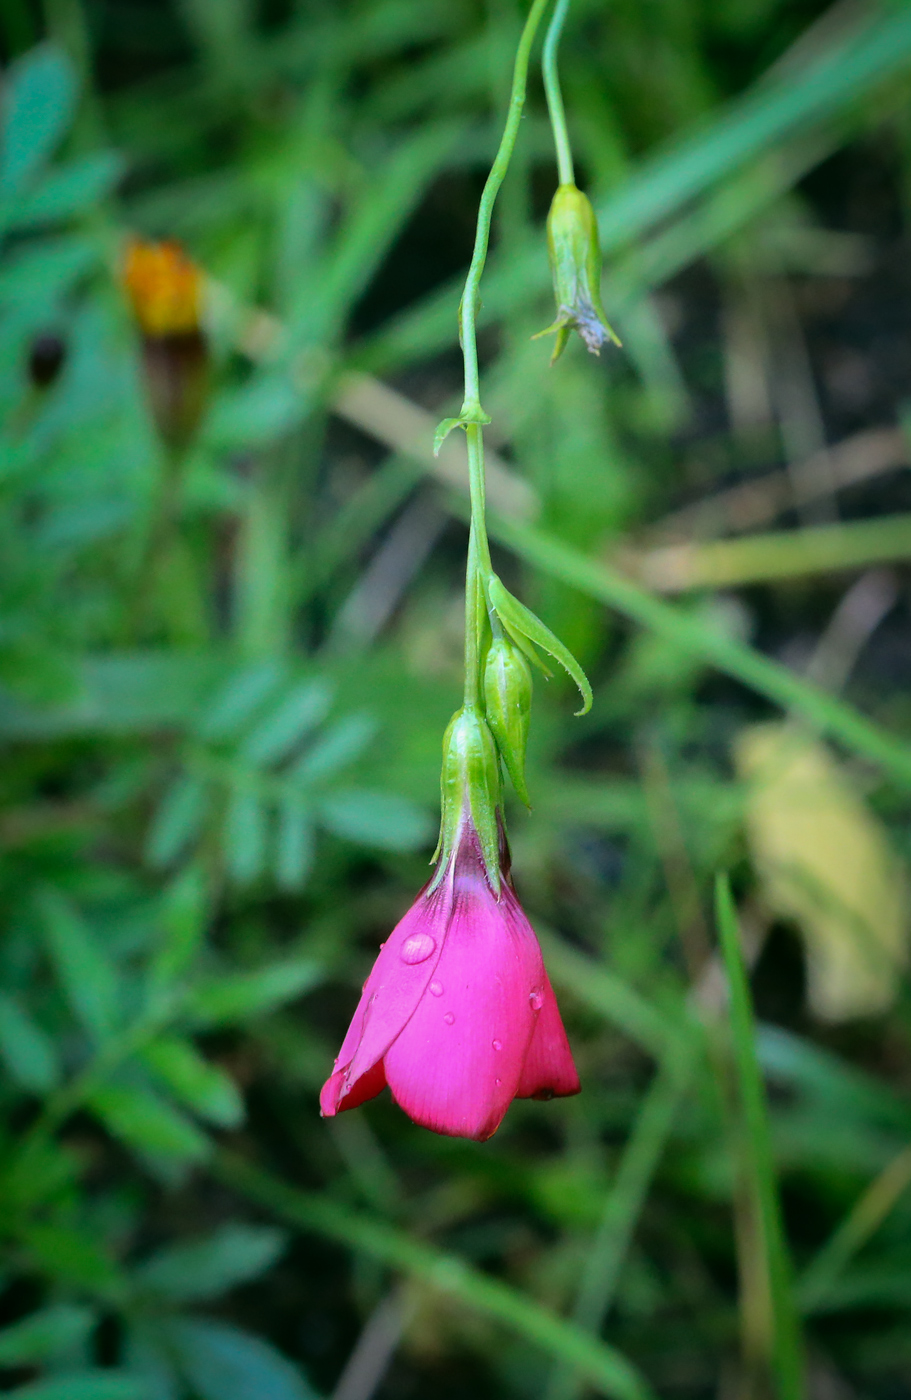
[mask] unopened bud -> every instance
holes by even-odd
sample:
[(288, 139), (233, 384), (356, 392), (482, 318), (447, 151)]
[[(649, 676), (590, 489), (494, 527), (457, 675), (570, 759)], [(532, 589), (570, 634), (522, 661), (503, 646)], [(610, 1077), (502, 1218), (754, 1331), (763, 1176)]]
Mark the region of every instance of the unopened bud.
[(497, 814), (500, 804), (500, 780), (497, 747), (487, 721), (478, 709), (466, 705), (454, 715), (444, 735), (441, 780), (442, 815), (440, 838), (434, 859), (440, 859), (435, 883), (439, 881), (458, 842), (464, 824), (469, 821), (477, 836), (489, 880), (494, 890), (499, 891), (499, 831)]
[(598, 355), (602, 346), (610, 341), (619, 346), (620, 340), (607, 321), (600, 297), (601, 261), (596, 216), (590, 200), (573, 184), (563, 184), (558, 187), (553, 199), (547, 221), (548, 245), (557, 311), (554, 323), (537, 335), (557, 334), (551, 364), (562, 354), (571, 329), (577, 330), (590, 352)]
[(525, 761), (532, 695), (532, 680), (529, 666), (520, 650), (504, 637), (494, 639), (488, 652), (484, 672), (484, 694), (487, 719), (504, 764), (518, 795), (526, 806), (530, 806), (525, 776)]
[(141, 333), (146, 384), (153, 418), (164, 441), (173, 447), (182, 447), (189, 441), (198, 426), (208, 397), (209, 361), (207, 344), (201, 326), (203, 276), (200, 269), (187, 257), (180, 245), (172, 241), (154, 243), (136, 239), (129, 243), (123, 273), (123, 283)]

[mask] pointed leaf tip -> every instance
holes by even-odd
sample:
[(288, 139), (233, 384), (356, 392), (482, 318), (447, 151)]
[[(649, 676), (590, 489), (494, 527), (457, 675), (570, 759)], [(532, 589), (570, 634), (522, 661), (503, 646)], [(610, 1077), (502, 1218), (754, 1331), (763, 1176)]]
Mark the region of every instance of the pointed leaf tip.
[(579, 689), (583, 702), (582, 708), (575, 713), (580, 717), (590, 711), (593, 700), (592, 689), (587, 677), (578, 662), (568, 649), (535, 614), (510, 593), (497, 576), (493, 575), (487, 584), (490, 601), (505, 628), (519, 645), (523, 638), (539, 647), (552, 657), (565, 669)]

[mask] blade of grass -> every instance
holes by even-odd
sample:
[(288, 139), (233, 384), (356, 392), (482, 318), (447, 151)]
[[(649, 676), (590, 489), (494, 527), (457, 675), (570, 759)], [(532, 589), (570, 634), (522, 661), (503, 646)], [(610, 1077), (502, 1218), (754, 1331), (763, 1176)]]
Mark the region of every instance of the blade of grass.
[[(619, 1276), (644, 1205), (654, 1174), (666, 1145), (674, 1119), (689, 1080), (693, 1059), (692, 1053), (684, 1053), (683, 1058), (670, 1054), (659, 1068), (639, 1111), (604, 1206), (603, 1214), (584, 1265), (572, 1319), (581, 1328), (597, 1336), (614, 1296)], [(546, 1400), (575, 1400), (582, 1392), (581, 1377), (565, 1365), (561, 1364), (555, 1369), (546, 1392)]]
[(853, 1207), (803, 1272), (797, 1283), (798, 1298), (802, 1311), (811, 1312), (824, 1302), (828, 1290), (858, 1251), (879, 1228), (911, 1183), (911, 1146), (900, 1151), (876, 1177), (858, 1199)]
[(653, 1393), (644, 1378), (620, 1353), (554, 1314), (506, 1284), (475, 1269), (456, 1256), (439, 1251), (389, 1225), (328, 1199), (325, 1195), (298, 1190), (231, 1153), (221, 1151), (212, 1166), (216, 1176), (238, 1192), (296, 1228), (322, 1235), (418, 1280), (461, 1305), (499, 1321), (527, 1341), (578, 1371), (600, 1394), (619, 1400), (649, 1400)]
[(631, 558), (633, 572), (648, 586), (663, 592), (676, 592), (700, 588), (724, 588), (748, 583), (803, 576), (833, 570), (859, 568), (878, 563), (911, 557), (911, 514), (898, 514), (880, 519), (856, 521), (754, 535), (739, 539), (667, 546)]
[(911, 747), (890, 735), (844, 701), (823, 691), (747, 645), (712, 628), (703, 621), (651, 595), (615, 571), (550, 536), (542, 530), (497, 516), (490, 516), (490, 536), (553, 577), (602, 602), (669, 640), (683, 651), (724, 672), (781, 707), (794, 712), (820, 732), (831, 736), (855, 753), (874, 762), (905, 788), (911, 785)]
[(755, 1027), (751, 995), (741, 948), (736, 911), (727, 878), (720, 874), (716, 881), (716, 916), (722, 955), (728, 983), (730, 1020), (742, 1129), (741, 1149), (750, 1191), (755, 1201), (772, 1310), (773, 1350), (771, 1360), (781, 1400), (803, 1400), (805, 1390), (801, 1332), (793, 1292), (791, 1270), (780, 1207), (765, 1090), (756, 1052)]

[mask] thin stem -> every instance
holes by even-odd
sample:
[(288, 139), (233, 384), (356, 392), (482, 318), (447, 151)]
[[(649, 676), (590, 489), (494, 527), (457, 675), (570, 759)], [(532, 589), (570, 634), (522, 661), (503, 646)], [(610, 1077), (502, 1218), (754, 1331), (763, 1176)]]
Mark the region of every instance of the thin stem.
[(476, 324), (480, 280), (486, 261), (494, 203), (506, 173), (515, 145), (525, 100), (531, 48), (541, 19), (550, 0), (533, 0), (516, 52), (507, 117), (499, 147), (482, 193), (478, 211), (475, 243), (460, 307), (460, 332), (464, 364), (464, 393), (463, 414), (471, 413), (475, 420), (465, 422), (469, 463), (471, 506), (471, 525), (466, 573), (465, 622), (465, 676), (464, 705), (478, 705), (481, 689), (480, 672), (483, 614), (480, 604), (486, 597), (485, 581), (492, 571), (485, 515), (485, 478), (482, 428), (480, 422), (480, 395)]
[(550, 119), (556, 149), (559, 184), (575, 184), (573, 162), (557, 65), (558, 47), (570, 0), (557, 0), (557, 4), (549, 25), (544, 44), (542, 60), (542, 72)]
[(460, 327), (465, 370), (465, 400), (467, 404), (478, 405), (480, 395), (476, 337), (476, 320), (479, 284), (486, 260), (494, 202), (508, 168), (516, 140), (525, 100), (530, 53), (537, 29), (549, 0), (534, 0), (524, 26), (516, 53), (507, 118), (500, 144), (480, 200), (474, 248), (460, 308)]

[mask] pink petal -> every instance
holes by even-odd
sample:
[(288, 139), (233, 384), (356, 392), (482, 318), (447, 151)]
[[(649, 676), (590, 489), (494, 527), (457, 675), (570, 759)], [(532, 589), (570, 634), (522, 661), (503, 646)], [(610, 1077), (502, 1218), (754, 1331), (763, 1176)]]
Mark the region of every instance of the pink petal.
[(541, 997), (541, 1005), (515, 1097), (550, 1098), (577, 1094), (581, 1087), (559, 1011), (555, 995), (545, 970), (539, 993), (534, 998)]
[(452, 912), (442, 954), (427, 988), (410, 1019), (385, 1054), (386, 1077), (395, 1100), (414, 1121), (442, 1134), (484, 1140), (495, 1132), (517, 1090), (536, 1019), (529, 995), (546, 980), (539, 945), (510, 887), (503, 885), (499, 904), (491, 891), (477, 861), (459, 868)]
[[(380, 1092), (385, 1082), (382, 1075), (371, 1074), (414, 1011), (437, 966), (445, 937), (449, 902), (449, 891), (445, 882), (431, 896), (423, 893), (395, 928), (382, 948), (367, 980), (338, 1057), (335, 1070), (323, 1087), (320, 1101), (323, 1116), (331, 1116), (341, 1110), (354, 1107)], [(360, 1090), (357, 1083), (363, 1079), (367, 1081)]]

